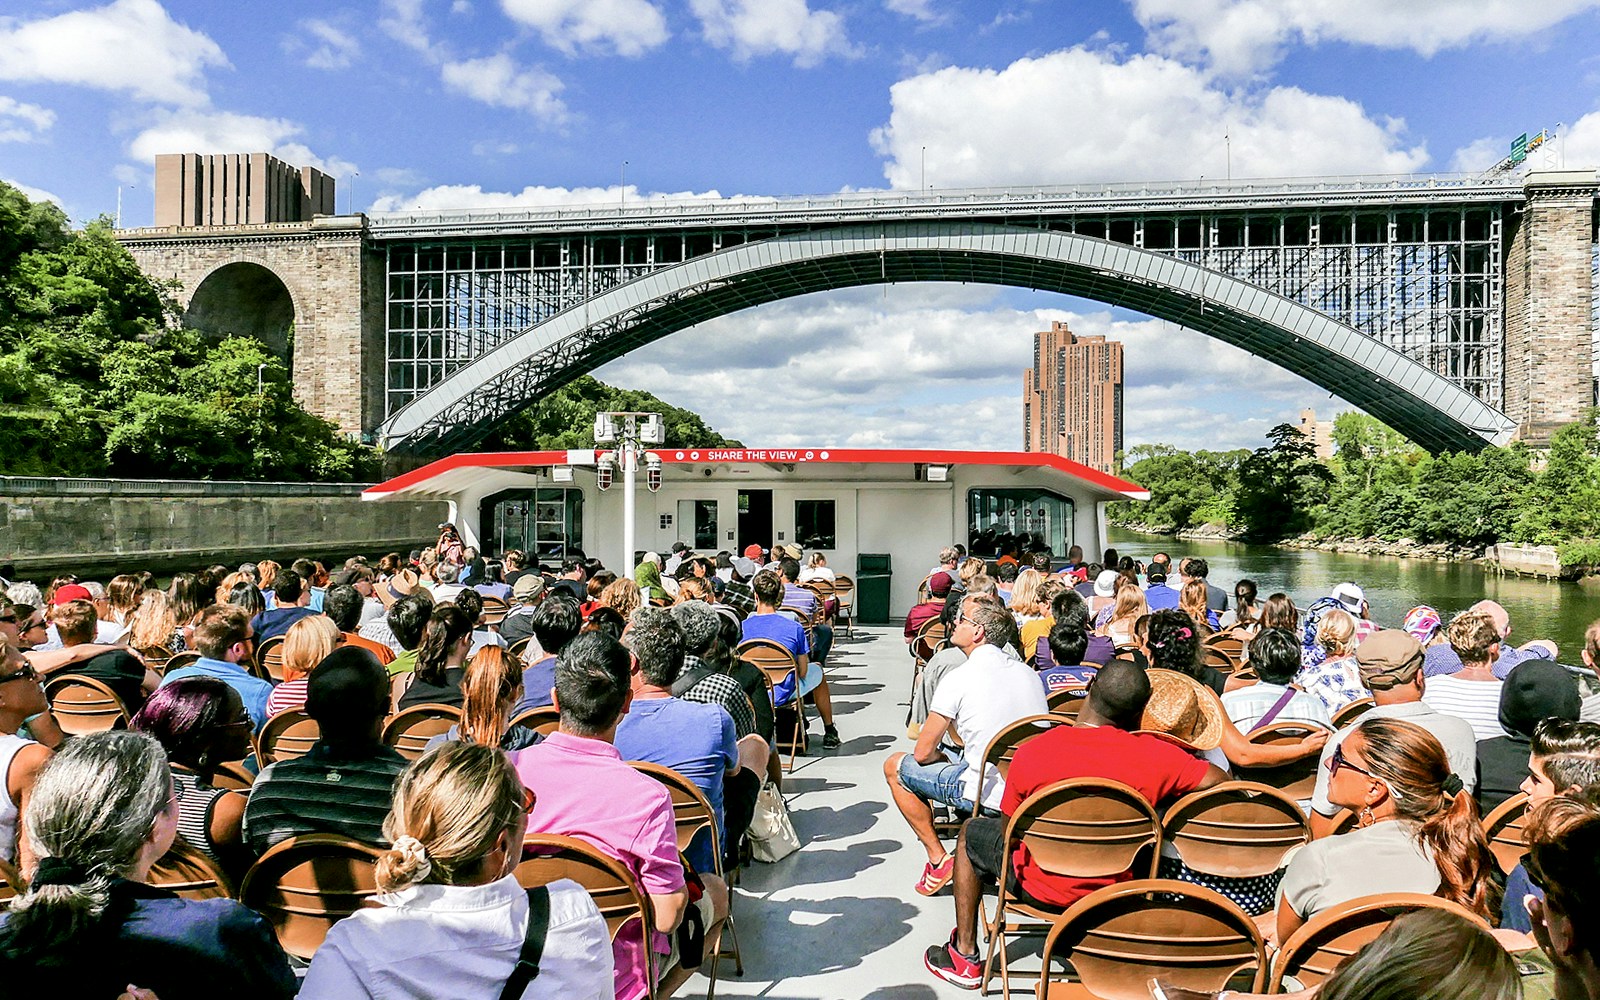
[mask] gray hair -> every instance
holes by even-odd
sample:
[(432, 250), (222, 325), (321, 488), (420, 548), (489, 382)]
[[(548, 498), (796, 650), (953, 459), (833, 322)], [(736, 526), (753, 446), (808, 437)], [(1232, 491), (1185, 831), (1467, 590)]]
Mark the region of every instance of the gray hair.
[(37, 608), (42, 607), (44, 603), (41, 590), (34, 582), (26, 581), (12, 584), (6, 591), (6, 596), (13, 604), (22, 604)]
[(638, 663), (640, 674), (647, 683), (667, 688), (678, 679), (683, 667), (685, 648), (683, 631), (669, 609), (645, 607), (634, 613), (628, 637), (628, 645)]
[(97, 581), (87, 581), (81, 585), (89, 592), (91, 600), (96, 601), (104, 600), (106, 596), (105, 586), (101, 583)]
[(719, 615), (710, 605), (702, 601), (693, 600), (671, 606), (671, 613), (683, 631), (685, 649), (688, 653), (699, 655), (705, 652), (720, 635)]
[(455, 584), (459, 577), (461, 567), (455, 563), (447, 560), (440, 563), (434, 568), (434, 577), (437, 583), (448, 585)]
[(139, 859), (158, 815), (166, 808), (173, 790), (166, 753), (152, 736), (132, 731), (110, 731), (75, 737), (58, 751), (37, 779), (24, 818), (29, 846), (41, 864), (50, 858), (82, 869), (85, 880), (71, 884), (34, 884), (12, 903), (8, 922), (15, 948), (25, 955), (55, 952), (86, 934), (100, 920), (109, 903), (111, 882), (126, 875)]
[(970, 621), (983, 628), (985, 643), (1002, 648), (1016, 643), (1018, 633), (1014, 617), (994, 595), (974, 594), (963, 598), (962, 609)]

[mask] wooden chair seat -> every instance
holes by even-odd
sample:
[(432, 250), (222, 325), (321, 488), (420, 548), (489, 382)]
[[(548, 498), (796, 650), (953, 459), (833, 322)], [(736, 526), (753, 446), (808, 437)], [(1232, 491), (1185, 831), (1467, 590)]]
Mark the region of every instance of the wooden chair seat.
[(1317, 914), (1284, 942), (1273, 964), (1267, 992), (1282, 993), (1284, 979), (1292, 975), (1305, 989), (1318, 985), (1344, 961), (1383, 932), (1394, 919), (1404, 913), (1430, 907), (1447, 909), (1487, 929), (1486, 921), (1460, 905), (1435, 896), (1412, 893), (1386, 893), (1360, 897), (1329, 908)]
[(1528, 796), (1520, 792), (1506, 800), (1492, 810), (1483, 818), (1482, 825), (1490, 846), (1502, 870), (1508, 873), (1520, 863), (1527, 851), (1523, 828), (1528, 806)]
[(239, 893), (240, 902), (263, 916), (273, 927), (281, 945), (288, 954), (310, 961), (334, 923), (359, 909), (379, 905), (371, 898), (378, 894), (375, 879), (376, 862), (382, 852), (377, 848), (345, 837), (328, 834), (312, 834), (284, 840), (264, 853), (244, 876)]
[(445, 733), (459, 722), (460, 710), (452, 706), (439, 704), (424, 704), (405, 709), (391, 718), (384, 728), (383, 742), (392, 747), (403, 756), (413, 760), (421, 756), (429, 740), (438, 735)]
[(258, 758), (263, 766), (282, 760), (295, 759), (307, 753), (320, 737), (320, 725), (302, 709), (289, 709), (269, 718), (256, 738)]
[[(1234, 770), (1240, 779), (1270, 786), (1297, 800), (1308, 800), (1313, 796), (1320, 759), (1316, 753), (1302, 759), (1271, 767), (1239, 767)], [(1280, 745), (1297, 743), (1321, 728), (1313, 724), (1289, 721), (1279, 721), (1248, 733), (1249, 742), (1260, 745)]]
[(1185, 865), (1196, 872), (1231, 878), (1259, 877), (1278, 871), (1287, 852), (1310, 841), (1310, 823), (1294, 799), (1269, 786), (1234, 780), (1184, 797), (1169, 807), (1163, 819), (1163, 840), (1172, 845)]
[(117, 729), (125, 729), (131, 718), (131, 714), (118, 695), (105, 683), (95, 678), (70, 673), (57, 675), (46, 681), (45, 692), (52, 713), (63, 732), (69, 735), (81, 735)]
[(256, 649), (255, 662), (259, 664), (261, 672), (276, 684), (285, 681), (284, 664), (284, 650), (285, 636), (279, 635), (266, 640)]

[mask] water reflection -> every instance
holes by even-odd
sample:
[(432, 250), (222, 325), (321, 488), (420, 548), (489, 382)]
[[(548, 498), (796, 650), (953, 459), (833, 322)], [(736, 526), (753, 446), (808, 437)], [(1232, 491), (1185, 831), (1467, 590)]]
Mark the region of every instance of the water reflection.
[(1211, 582), (1231, 592), (1233, 583), (1240, 578), (1255, 579), (1262, 597), (1277, 591), (1287, 592), (1302, 608), (1346, 579), (1358, 583), (1366, 593), (1374, 621), (1397, 627), (1407, 611), (1417, 604), (1432, 604), (1445, 620), (1480, 599), (1490, 598), (1504, 605), (1512, 617), (1513, 641), (1519, 643), (1535, 638), (1551, 638), (1561, 645), (1563, 662), (1577, 663), (1586, 626), (1600, 617), (1600, 588), (1495, 575), (1474, 564), (1448, 563), (1299, 550), (1225, 542), (1178, 540), (1112, 529), (1109, 537), (1120, 552), (1143, 560), (1156, 551), (1166, 551), (1176, 559), (1184, 555), (1201, 555), (1209, 561)]

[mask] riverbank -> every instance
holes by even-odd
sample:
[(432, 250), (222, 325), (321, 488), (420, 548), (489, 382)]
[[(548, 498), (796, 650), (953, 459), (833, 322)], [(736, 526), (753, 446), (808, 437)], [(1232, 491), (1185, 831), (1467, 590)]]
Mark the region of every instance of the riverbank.
[[(1480, 562), (1485, 560), (1485, 549), (1438, 543), (1421, 544), (1409, 539), (1388, 540), (1375, 537), (1357, 538), (1324, 538), (1307, 533), (1270, 544), (1286, 548), (1357, 555), (1427, 560), (1437, 562)], [(1222, 525), (1212, 524), (1174, 531), (1140, 523), (1121, 523), (1118, 528), (1136, 533), (1172, 537), (1184, 540), (1227, 542), (1242, 542), (1241, 538)]]

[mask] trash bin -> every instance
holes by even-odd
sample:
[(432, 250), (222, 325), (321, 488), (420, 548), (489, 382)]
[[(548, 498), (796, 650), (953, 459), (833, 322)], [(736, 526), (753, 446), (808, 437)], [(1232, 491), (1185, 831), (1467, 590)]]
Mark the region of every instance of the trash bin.
[(889, 624), (890, 618), (891, 556), (886, 553), (880, 554), (858, 553), (855, 598), (855, 620), (865, 624)]

